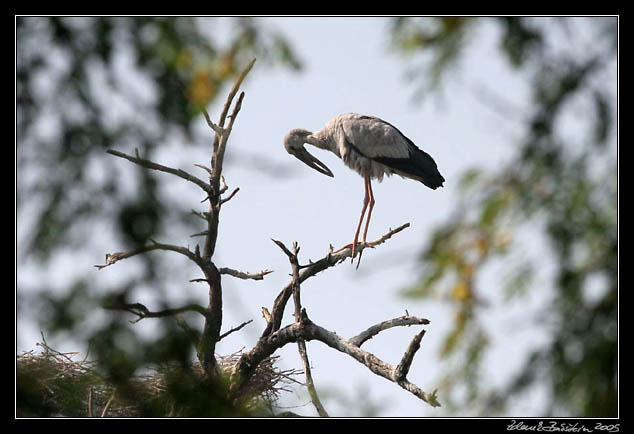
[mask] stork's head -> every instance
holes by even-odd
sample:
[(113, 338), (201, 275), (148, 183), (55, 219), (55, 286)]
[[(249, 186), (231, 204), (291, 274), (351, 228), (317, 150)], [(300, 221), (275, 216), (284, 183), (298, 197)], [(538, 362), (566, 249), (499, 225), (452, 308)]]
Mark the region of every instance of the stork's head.
[(285, 148), (289, 154), (293, 155), (310, 167), (327, 176), (334, 177), (333, 174), (327, 166), (307, 151), (304, 146), (305, 143), (312, 143), (312, 134), (310, 131), (302, 129), (293, 129), (287, 133), (284, 139), (284, 144)]

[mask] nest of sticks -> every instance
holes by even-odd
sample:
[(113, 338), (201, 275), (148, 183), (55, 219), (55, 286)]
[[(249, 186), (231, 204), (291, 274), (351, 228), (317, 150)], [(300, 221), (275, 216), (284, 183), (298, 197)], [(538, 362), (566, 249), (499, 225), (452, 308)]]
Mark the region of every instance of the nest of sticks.
[[(79, 359), (79, 353), (72, 352), (64, 353), (50, 348), (44, 340), (36, 345), (43, 348), (40, 352), (32, 350), (17, 356), (16, 370), (17, 374), (17, 405), (16, 416), (22, 417), (147, 417), (147, 403), (161, 403), (152, 408), (151, 416), (162, 417), (196, 416), (181, 407), (171, 395), (170, 385), (174, 378), (181, 379), (178, 367), (164, 365), (148, 369), (146, 373), (134, 377), (126, 383), (133, 392), (131, 400), (130, 390), (124, 397), (117, 386), (107, 381), (97, 368), (97, 363), (86, 358)], [(276, 366), (279, 356), (271, 356), (260, 363), (248, 386), (248, 399), (242, 403), (242, 415), (262, 413), (263, 409), (271, 409), (282, 392), (290, 392), (292, 383), (302, 384), (295, 377), (304, 371), (294, 369), (280, 370)], [(242, 349), (235, 353), (218, 358), (220, 370), (226, 378), (241, 355)], [(196, 363), (187, 368), (188, 381), (203, 383), (203, 369)]]

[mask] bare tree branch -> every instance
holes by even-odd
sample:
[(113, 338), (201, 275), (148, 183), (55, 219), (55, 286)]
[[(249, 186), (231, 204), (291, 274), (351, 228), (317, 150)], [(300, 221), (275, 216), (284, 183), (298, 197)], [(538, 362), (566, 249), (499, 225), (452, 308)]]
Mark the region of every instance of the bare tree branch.
[[(280, 241), (272, 240), (288, 256), (292, 269), (292, 280), (276, 298), (272, 314), (263, 307), (263, 314), (267, 322), (267, 327), (255, 347), (250, 351), (242, 355), (235, 367), (232, 377), (234, 392), (239, 396), (242, 385), (261, 361), (283, 346), (291, 342), (296, 342), (304, 365), (307, 386), (313, 402), (319, 414), (323, 416), (328, 415), (320, 402), (314, 386), (305, 344), (309, 340), (318, 340), (339, 351), (349, 355), (367, 367), (374, 373), (391, 381), (433, 406), (440, 406), (434, 393), (427, 393), (406, 379), (415, 353), (419, 349), (424, 330), (417, 334), (409, 345), (399, 364), (395, 367), (381, 360), (373, 354), (359, 348), (362, 344), (382, 331), (399, 326), (422, 325), (429, 324), (428, 320), (408, 315), (383, 322), (370, 327), (349, 340), (340, 337), (335, 333), (318, 326), (308, 319), (305, 309), (301, 308), (300, 293), (300, 285), (302, 281), (340, 262), (352, 254), (349, 248), (335, 254), (331, 248), (326, 256), (315, 263), (300, 267), (298, 260), (299, 246), (294, 241), (292, 251)], [(294, 300), (295, 323), (280, 329), (282, 315), (287, 301), (292, 293)], [(359, 251), (367, 247), (374, 247), (384, 242), (394, 234), (406, 228), (410, 224), (406, 224), (390, 231), (375, 241), (361, 244)]]
[(405, 316), (389, 320), (388, 320), (372, 326), (355, 336), (349, 339), (352, 344), (360, 347), (362, 344), (376, 335), (380, 332), (391, 328), (400, 326), (423, 325), (429, 324), (429, 320), (407, 315)]
[[(299, 284), (307, 279), (314, 276), (320, 272), (325, 270), (340, 263), (347, 258), (351, 257), (351, 248), (347, 248), (339, 252), (334, 254), (330, 248), (326, 256), (316, 262), (312, 262), (306, 265), (300, 266), (302, 270), (299, 275)], [(275, 300), (271, 313), (271, 319), (261, 336), (265, 336), (280, 329), (283, 314), (286, 304), (292, 293), (292, 280), (282, 290)], [(368, 247), (373, 248), (383, 243), (389, 239), (395, 234), (409, 227), (410, 223), (406, 223), (394, 229), (390, 229), (386, 234), (371, 242), (361, 243), (357, 245), (356, 252), (359, 252)], [(288, 256), (293, 254), (279, 241), (273, 240)]]
[(204, 170), (211, 176), (213, 172), (212, 171), (211, 169), (205, 166), (200, 164), (194, 163), (194, 166), (200, 168)]
[(238, 187), (236, 187), (226, 198), (222, 198), (220, 202), (221, 205), (229, 201), (230, 200), (239, 192), (240, 188)]
[(191, 212), (194, 216), (195, 215), (204, 220), (207, 221), (209, 217), (209, 213), (205, 212), (200, 212), (193, 209), (192, 208)]
[(320, 417), (329, 417), (329, 416), (322, 403), (317, 393), (312, 376), (310, 365), (310, 363), (307, 352), (306, 345), (304, 340), (299, 340), (297, 343), (299, 353), (301, 357), (304, 369), (304, 372), (306, 380), (306, 384), (311, 400), (317, 411)]
[(217, 136), (222, 136), (225, 132), (225, 130), (221, 127), (213, 123), (206, 109), (203, 107), (202, 111), (205, 119), (209, 127), (215, 132)]
[(226, 117), (234, 97), (243, 81), (255, 62), (255, 58), (240, 74), (228, 96), (222, 111), (218, 125), (214, 125), (205, 111), (205, 117), (209, 125), (215, 132), (208, 193), (209, 205), (207, 224), (207, 232), (202, 251), (202, 261), (209, 266), (203, 271), (209, 287), (209, 296), (208, 315), (205, 321), (197, 350), (202, 365), (208, 375), (218, 375), (217, 362), (215, 358), (215, 347), (221, 337), (220, 332), (222, 324), (223, 306), (222, 290), (220, 274), (211, 259), (214, 253), (218, 235), (219, 217), (222, 202), (221, 195), (226, 189), (226, 183), (222, 175), (222, 171), (225, 149), (235, 121), (239, 112), (245, 93), (241, 93), (234, 107), (228, 127), (224, 127)]
[[(294, 316), (296, 322), (301, 322), (307, 318), (305, 311), (301, 305), (299, 270), (298, 254), (300, 250), (298, 243), (294, 241), (292, 247), (292, 251), (287, 248), (281, 241), (273, 240), (274, 243), (288, 256), (292, 270), (292, 290), (294, 302)], [(321, 417), (328, 417), (328, 414), (320, 400), (315, 387), (312, 375), (305, 342), (302, 338), (297, 340), (298, 351), (302, 360), (307, 388), (311, 397), (311, 400), (318, 413)], [(263, 314), (265, 312), (263, 307)]]
[[(304, 332), (299, 334), (307, 340), (316, 339), (337, 350), (349, 355), (364, 365), (374, 373), (391, 381), (395, 381), (393, 379), (395, 368), (389, 364), (379, 359), (373, 354), (363, 350), (349, 341), (339, 336), (335, 333), (327, 330), (311, 322), (310, 325), (306, 324)], [(407, 380), (403, 379), (396, 382), (398, 385), (434, 407), (441, 406), (434, 394), (428, 394), (415, 385)]]
[(226, 337), (232, 333), (238, 331), (253, 321), (254, 320), (250, 320), (245, 322), (244, 322), (238, 326), (231, 329), (223, 334), (219, 336), (218, 341), (219, 341)]
[(265, 276), (273, 272), (273, 270), (264, 270), (258, 273), (244, 272), (225, 267), (219, 268), (220, 274), (228, 275), (245, 280), (263, 280), (264, 276)]
[(408, 373), (415, 354), (420, 347), (420, 343), (422, 339), (426, 332), (424, 329), (413, 338), (401, 360), (395, 369), (394, 368), (393, 377), (394, 381), (398, 383), (398, 382), (403, 381), (406, 377)]
[(104, 305), (104, 308), (111, 310), (123, 310), (139, 316), (136, 320), (130, 322), (135, 323), (147, 318), (158, 318), (177, 315), (184, 312), (190, 311), (199, 313), (205, 317), (207, 317), (208, 313), (204, 307), (196, 304), (189, 304), (179, 308), (170, 308), (155, 312), (151, 311), (144, 305), (140, 303), (111, 303), (113, 304)]
[[(234, 108), (229, 125), (221, 136), (216, 135), (214, 143), (214, 153), (212, 159), (213, 172), (210, 178), (210, 188), (211, 192), (209, 196), (210, 201), (208, 227), (208, 234), (206, 238), (203, 250), (203, 259), (210, 260), (214, 253), (218, 234), (219, 216), (222, 201), (220, 197), (220, 182), (222, 178), (222, 168), (227, 141), (232, 130), (235, 120), (240, 109), (245, 94), (242, 91)], [(234, 87), (235, 92), (255, 61), (255, 58), (243, 73)], [(225, 106), (227, 110), (235, 94), (232, 89), (232, 92), (227, 99)], [(223, 111), (221, 118), (220, 126), (224, 125), (224, 119), (227, 114)]]
[(149, 169), (156, 170), (172, 174), (195, 184), (208, 193), (210, 189), (210, 185), (206, 182), (192, 175), (181, 169), (176, 169), (155, 163), (149, 160), (139, 158), (138, 155), (135, 157), (129, 155), (112, 149), (108, 149), (107, 152), (115, 156), (126, 159), (136, 164)]
[(243, 354), (235, 366), (232, 381), (234, 387), (239, 387), (243, 384), (244, 378), (248, 378), (252, 371), (260, 361), (269, 356), (278, 349), (289, 343), (301, 340), (317, 340), (334, 349), (350, 356), (365, 366), (374, 373), (398, 385), (434, 407), (440, 406), (435, 393), (427, 393), (414, 384), (405, 379), (394, 381), (395, 367), (381, 360), (373, 354), (363, 350), (349, 340), (341, 337), (335, 333), (317, 325), (306, 317), (300, 322), (296, 322), (277, 331), (266, 337), (260, 339), (253, 349)]
[[(235, 95), (239, 89), (242, 83), (251, 69), (255, 63), (256, 59), (253, 59), (247, 66), (240, 75), (236, 81), (233, 87), (228, 96), (220, 116), (220, 119), (218, 125), (219, 129), (223, 127), (229, 109)], [(217, 147), (219, 146), (220, 138), (224, 133), (224, 131), (220, 132), (215, 128), (210, 126), (216, 133), (216, 137), (214, 141), (214, 145), (213, 152), (215, 155), (217, 152)], [(206, 114), (207, 122), (213, 124), (207, 115)]]
[(100, 270), (114, 264), (120, 260), (129, 258), (133, 256), (155, 250), (173, 251), (182, 254), (200, 266), (203, 265), (200, 257), (193, 252), (191, 252), (188, 248), (179, 246), (158, 243), (152, 240), (153, 244), (140, 247), (128, 252), (117, 252), (110, 254), (106, 254), (105, 264), (101, 265), (93, 265)]

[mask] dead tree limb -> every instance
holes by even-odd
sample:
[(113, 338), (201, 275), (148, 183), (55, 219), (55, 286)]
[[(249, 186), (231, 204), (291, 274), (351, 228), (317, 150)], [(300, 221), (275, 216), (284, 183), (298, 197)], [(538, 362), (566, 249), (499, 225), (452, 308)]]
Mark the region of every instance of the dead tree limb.
[(426, 332), (424, 329), (413, 338), (401, 360), (394, 370), (393, 373), (393, 380), (398, 383), (404, 380), (408, 373), (412, 363), (415, 354), (420, 347), (420, 343), (422, 339)]
[(126, 159), (136, 164), (149, 169), (160, 171), (174, 175), (198, 185), (203, 191), (208, 192), (210, 188), (209, 184), (193, 175), (181, 169), (176, 169), (153, 162), (149, 160), (140, 158), (138, 155), (138, 150), (136, 157), (114, 150), (110, 149), (106, 151), (115, 156)]
[(385, 321), (372, 326), (350, 339), (350, 342), (355, 345), (360, 347), (362, 344), (376, 335), (380, 332), (394, 327), (416, 325), (425, 325), (429, 324), (429, 320), (407, 315), (405, 316)]
[(110, 254), (106, 254), (105, 260), (105, 264), (101, 265), (93, 265), (100, 270), (114, 264), (120, 260), (129, 258), (137, 255), (155, 250), (173, 251), (174, 252), (179, 253), (187, 257), (198, 265), (203, 268), (205, 265), (199, 256), (185, 247), (159, 243), (152, 240), (152, 244), (137, 248), (128, 252), (117, 252)]
[[(327, 254), (319, 260), (305, 265), (300, 265), (301, 271), (298, 278), (300, 284), (309, 278), (323, 271), (340, 263), (351, 256), (351, 248), (347, 248), (335, 254), (330, 247)], [(284, 309), (288, 300), (292, 294), (292, 281), (285, 286), (275, 300), (271, 313), (271, 319), (261, 336), (266, 336), (279, 329), (281, 325)], [(389, 239), (395, 234), (409, 227), (410, 223), (406, 223), (394, 229), (390, 229), (386, 234), (371, 242), (361, 243), (357, 245), (356, 252), (360, 252), (367, 248), (373, 248), (383, 243)], [(279, 247), (280, 241), (273, 240)]]
[[(241, 92), (229, 117), (228, 114), (239, 88), (254, 64), (255, 58), (243, 71), (236, 81), (225, 102), (218, 124), (212, 122), (207, 111), (203, 110), (205, 120), (214, 133), (214, 142), (210, 168), (200, 164), (195, 166), (205, 169), (209, 176), (209, 183), (183, 170), (170, 167), (140, 157), (137, 150), (134, 156), (115, 150), (107, 150), (110, 154), (122, 158), (147, 169), (156, 170), (180, 177), (199, 186), (206, 194), (209, 204), (208, 212), (191, 211), (196, 215), (207, 222), (207, 228), (195, 236), (204, 236), (202, 255), (198, 246), (193, 252), (187, 248), (154, 242), (149, 245), (140, 247), (130, 251), (107, 254), (105, 264), (95, 266), (100, 270), (126, 258), (156, 250), (174, 251), (182, 254), (197, 264), (205, 278), (195, 280), (206, 282), (209, 287), (209, 304), (205, 307), (190, 305), (182, 308), (153, 312), (140, 303), (128, 304), (118, 307), (122, 310), (133, 313), (139, 317), (137, 321), (144, 318), (153, 317), (174, 316), (188, 310), (196, 311), (204, 315), (205, 319), (202, 333), (196, 336), (197, 352), (201, 364), (207, 376), (214, 376), (218, 374), (218, 363), (215, 357), (215, 348), (218, 341), (247, 324), (221, 335), (222, 317), (222, 297), (221, 274), (226, 274), (245, 279), (260, 280), (271, 271), (267, 270), (260, 273), (244, 273), (225, 267), (220, 271), (212, 260), (218, 234), (220, 207), (235, 196), (239, 188), (234, 189), (225, 199), (220, 196), (228, 189), (222, 173), (224, 156), (230, 135), (243, 101), (245, 94)], [(185, 329), (189, 327), (182, 318), (177, 317), (179, 325)], [(226, 117), (231, 118), (225, 128)]]
[(263, 360), (285, 345), (292, 342), (317, 340), (336, 350), (348, 355), (367, 367), (373, 373), (395, 383), (420, 399), (434, 407), (440, 406), (435, 393), (427, 393), (414, 384), (404, 378), (395, 381), (395, 373), (397, 368), (383, 361), (373, 354), (362, 349), (349, 340), (312, 322), (307, 316), (304, 309), (303, 313), (304, 317), (301, 322), (296, 322), (281, 329), (264, 338), (261, 338), (253, 349), (243, 354), (234, 368), (232, 383), (235, 387), (239, 387), (242, 383), (259, 364)]
[[(239, 396), (241, 387), (261, 361), (288, 343), (296, 342), (305, 368), (306, 382), (312, 400), (319, 414), (323, 416), (327, 415), (317, 395), (310, 371), (309, 361), (306, 352), (305, 341), (316, 340), (352, 357), (376, 374), (393, 382), (434, 407), (440, 406), (435, 393), (427, 393), (406, 379), (412, 363), (414, 355), (419, 349), (424, 330), (417, 334), (408, 347), (399, 364), (395, 367), (383, 361), (373, 354), (360, 348), (362, 344), (381, 332), (398, 326), (424, 325), (429, 324), (429, 320), (408, 315), (379, 323), (368, 328), (350, 339), (344, 339), (335, 333), (315, 324), (309, 319), (305, 308), (301, 307), (300, 286), (303, 281), (351, 256), (351, 248), (334, 255), (330, 250), (325, 257), (314, 263), (301, 267), (298, 260), (299, 247), (295, 241), (292, 250), (288, 248), (281, 241), (273, 240), (288, 257), (292, 267), (292, 279), (276, 298), (272, 313), (263, 307), (263, 313), (267, 322), (267, 327), (254, 348), (250, 351), (243, 354), (236, 364), (232, 376), (232, 385), (237, 396)], [(282, 313), (292, 293), (294, 301), (294, 323), (281, 329)], [(410, 224), (405, 224), (398, 228), (390, 231), (375, 241), (362, 244), (359, 248), (359, 253), (364, 248), (377, 246), (388, 239), (394, 234), (406, 228)]]
[(241, 329), (252, 322), (254, 320), (250, 320), (245, 322), (244, 322), (238, 326), (235, 327), (226, 332), (219, 336), (218, 342), (232, 333), (239, 331)]
[(224, 274), (229, 275), (233, 277), (245, 280), (261, 280), (267, 275), (273, 272), (273, 270), (264, 270), (258, 273), (243, 272), (226, 267), (219, 268), (220, 274)]
[[(301, 305), (300, 286), (300, 282), (299, 273), (300, 267), (298, 259), (298, 255), (300, 248), (297, 242), (293, 242), (292, 251), (287, 248), (281, 241), (273, 240), (288, 257), (292, 268), (292, 291), (294, 303), (294, 317), (296, 322), (300, 322), (306, 317)], [(320, 400), (316, 390), (312, 376), (306, 345), (304, 340), (300, 338), (297, 341), (298, 351), (303, 365), (307, 388), (314, 406), (321, 417), (328, 417), (328, 414)]]
[(159, 318), (171, 316), (175, 316), (181, 313), (190, 311), (198, 313), (205, 317), (207, 316), (208, 312), (204, 307), (196, 304), (190, 304), (177, 308), (170, 308), (159, 311), (151, 311), (144, 305), (140, 303), (118, 303), (114, 304), (110, 304), (103, 307), (112, 310), (123, 310), (138, 316), (136, 320), (131, 321), (132, 323), (136, 323), (146, 318)]

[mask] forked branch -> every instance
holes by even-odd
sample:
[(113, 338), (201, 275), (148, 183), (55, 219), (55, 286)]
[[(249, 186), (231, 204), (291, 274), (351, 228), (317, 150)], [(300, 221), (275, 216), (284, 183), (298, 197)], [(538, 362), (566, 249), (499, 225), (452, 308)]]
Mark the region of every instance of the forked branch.
[[(299, 273), (298, 280), (300, 284), (309, 278), (323, 271), (340, 263), (346, 259), (351, 257), (351, 248), (347, 248), (337, 253), (332, 253), (332, 245), (325, 256), (319, 260), (305, 265), (300, 265), (301, 272)], [(282, 318), (285, 306), (292, 293), (292, 281), (282, 289), (282, 290), (275, 300), (271, 313), (271, 321), (269, 321), (262, 335), (266, 336), (280, 329)], [(409, 227), (410, 223), (406, 223), (396, 228), (390, 230), (385, 234), (372, 242), (361, 243), (357, 245), (356, 252), (360, 252), (367, 248), (373, 248), (383, 243), (389, 239), (394, 235)], [(280, 241), (272, 240), (281, 248)], [(288, 252), (287, 255), (291, 252), (285, 247)]]
[[(408, 372), (404, 368), (406, 363), (400, 368), (391, 365), (383, 361), (373, 354), (362, 349), (349, 340), (312, 322), (306, 315), (304, 310), (305, 318), (300, 322), (295, 322), (273, 333), (269, 336), (260, 340), (252, 350), (242, 355), (234, 369), (233, 384), (238, 385), (243, 384), (244, 378), (248, 378), (260, 361), (269, 356), (285, 345), (292, 342), (317, 340), (336, 350), (348, 355), (362, 364), (375, 374), (393, 382), (435, 408), (440, 406), (435, 392), (427, 393), (416, 385), (405, 378), (400, 378), (398, 372)], [(407, 352), (407, 360), (411, 360), (417, 349), (410, 345)], [(422, 336), (422, 331), (418, 336)]]
[[(399, 326), (426, 325), (430, 320), (408, 315), (381, 322), (366, 329), (350, 339), (346, 339), (314, 323), (309, 319), (305, 308), (302, 308), (300, 298), (300, 286), (303, 281), (328, 268), (340, 263), (352, 254), (351, 249), (347, 249), (336, 254), (331, 249), (325, 257), (316, 262), (303, 266), (299, 265), (298, 258), (299, 246), (294, 242), (291, 250), (280, 241), (273, 240), (288, 257), (292, 268), (292, 279), (277, 297), (271, 313), (263, 307), (263, 314), (267, 322), (267, 326), (255, 347), (250, 351), (242, 355), (235, 367), (232, 380), (236, 395), (239, 396), (241, 386), (250, 376), (260, 361), (288, 343), (296, 342), (303, 360), (309, 393), (320, 415), (328, 415), (320, 402), (315, 389), (306, 352), (305, 341), (316, 340), (352, 357), (376, 374), (393, 382), (434, 407), (440, 406), (435, 393), (425, 392), (406, 378), (425, 331), (419, 332), (412, 340), (400, 362), (396, 367), (383, 361), (373, 354), (360, 348), (363, 343), (385, 330)], [(295, 322), (281, 329), (282, 314), (292, 293), (294, 300)], [(374, 247), (384, 242), (393, 235), (409, 226), (405, 224), (387, 233), (375, 241), (361, 244), (357, 252), (369, 247)]]

